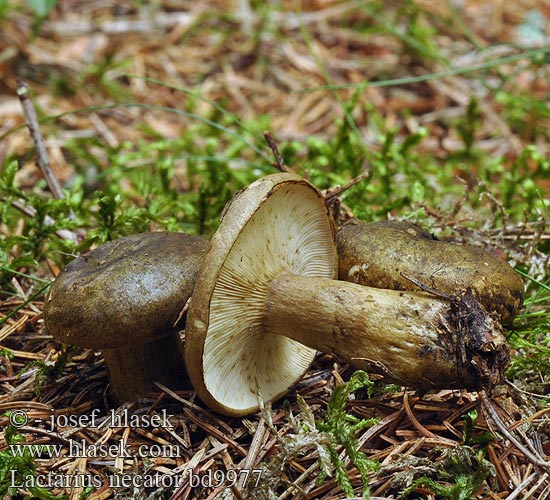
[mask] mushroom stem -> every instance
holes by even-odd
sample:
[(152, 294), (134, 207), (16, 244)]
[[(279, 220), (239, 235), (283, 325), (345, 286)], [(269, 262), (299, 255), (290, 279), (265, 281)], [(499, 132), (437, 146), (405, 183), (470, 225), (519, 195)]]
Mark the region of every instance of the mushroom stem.
[[(422, 292), (403, 292), (375, 288), (323, 278), (302, 276), (282, 271), (269, 285), (262, 323), (268, 333), (283, 335), (307, 346), (335, 356), (360, 368), (383, 375), (386, 380), (427, 389), (456, 387), (475, 389), (500, 378), (505, 360), (505, 341), (497, 327), (491, 326), (488, 331), (470, 331), (460, 324), (460, 314), (456, 314), (450, 301)], [(484, 334), (490, 337), (479, 343), (477, 338)], [(492, 322), (488, 316), (482, 314), (482, 320)]]
[(408, 221), (387, 220), (370, 223), (350, 224), (339, 229), (336, 238), (338, 253), (339, 279), (379, 288), (418, 291), (421, 287), (405, 276), (411, 276), (417, 281), (444, 295), (455, 295), (470, 287), (475, 297), (493, 317), (505, 325), (510, 323), (518, 314), (523, 301), (524, 285), (522, 278), (507, 262), (493, 253), (468, 245), (462, 245), (439, 240), (419, 226)]
[(116, 401), (133, 401), (139, 398), (147, 396), (148, 392), (153, 389), (153, 382), (158, 382), (176, 389), (182, 388), (187, 376), (182, 360), (184, 355), (181, 341), (176, 331), (153, 342), (138, 345), (125, 348), (107, 349), (103, 350), (103, 355), (110, 377), (110, 395)]

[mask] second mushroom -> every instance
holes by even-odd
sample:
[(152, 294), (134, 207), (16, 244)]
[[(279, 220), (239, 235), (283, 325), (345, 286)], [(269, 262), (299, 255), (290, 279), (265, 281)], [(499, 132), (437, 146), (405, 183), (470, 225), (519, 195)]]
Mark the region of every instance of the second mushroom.
[(105, 244), (73, 260), (55, 279), (44, 306), (44, 318), (48, 333), (64, 343), (101, 350), (110, 375), (110, 394), (116, 403), (128, 402), (147, 395), (154, 387), (154, 380), (174, 388), (182, 386), (186, 378), (183, 362), (183, 348), (178, 332), (183, 329), (185, 322), (184, 308), (191, 293), (202, 256), (209, 243), (204, 239), (182, 233), (152, 232), (127, 236)]
[[(479, 388), (499, 382), (508, 360), (508, 348), (499, 326), (468, 296), (457, 302), (424, 292), (406, 292), (373, 288), (336, 280), (337, 264), (333, 226), (320, 193), (312, 184), (294, 174), (275, 174), (258, 180), (235, 197), (226, 209), (220, 226), (202, 263), (189, 308), (186, 326), (186, 367), (198, 394), (212, 409), (231, 415), (245, 415), (258, 410), (260, 398), (267, 401), (281, 396), (301, 377), (319, 351), (329, 353), (360, 368), (383, 375), (387, 380), (420, 388)], [(467, 321), (473, 313), (477, 321)]]

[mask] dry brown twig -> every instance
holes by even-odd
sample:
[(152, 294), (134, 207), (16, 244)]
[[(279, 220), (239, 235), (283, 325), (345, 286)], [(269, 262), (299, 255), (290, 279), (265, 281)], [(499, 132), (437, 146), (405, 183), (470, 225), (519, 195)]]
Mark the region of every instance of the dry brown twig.
[(29, 86), (24, 82), (19, 80), (17, 84), (17, 92), (24, 114), (26, 123), (36, 148), (36, 164), (40, 169), (54, 197), (60, 199), (65, 198), (62, 188), (55, 174), (52, 169), (44, 143), (43, 137), (41, 133), (35, 109), (30, 94)]
[[(15, 209), (24, 214), (32, 218), (36, 216), (36, 210), (32, 207), (28, 205), (22, 200), (12, 200), (10, 203)], [(55, 230), (55, 234), (60, 238), (69, 241), (77, 242), (75, 234), (68, 230), (64, 229)], [(55, 220), (49, 216), (47, 214), (44, 219), (44, 223), (47, 227), (55, 224)], [(0, 200), (5, 201), (7, 197), (0, 197)]]
[[(25, 118), (26, 124), (36, 149), (36, 163), (43, 175), (53, 196), (58, 199), (64, 199), (65, 195), (59, 182), (51, 166), (42, 135), (33, 103), (30, 94), (30, 90), (28, 86), (25, 82), (18, 80), (16, 93), (17, 92)], [(36, 211), (21, 200), (15, 200), (11, 202), (12, 206), (21, 212), (31, 217), (36, 216)], [(67, 230), (59, 230), (54, 233), (59, 237), (66, 240), (75, 242), (79, 239), (76, 234)], [(44, 222), (48, 225), (52, 225), (56, 222), (47, 215)], [(76, 217), (71, 209), (69, 216), (72, 220)]]
[(526, 458), (534, 465), (539, 467), (547, 471), (550, 471), (550, 462), (544, 460), (539, 456), (531, 451), (518, 440), (508, 428), (496, 410), (494, 404), (487, 396), (483, 390), (479, 394), (484, 410), (498, 429), (517, 449), (521, 451)]
[(281, 155), (276, 142), (268, 130), (264, 132), (264, 137), (267, 143), (273, 154), (275, 162), (274, 161), (273, 166), (282, 172), (293, 172), (293, 170), (284, 164), (284, 161)]
[(371, 177), (371, 170), (366, 170), (368, 171), (363, 172), (343, 185), (333, 188), (327, 190), (323, 193), (325, 198), (327, 201), (340, 195), (355, 185)]

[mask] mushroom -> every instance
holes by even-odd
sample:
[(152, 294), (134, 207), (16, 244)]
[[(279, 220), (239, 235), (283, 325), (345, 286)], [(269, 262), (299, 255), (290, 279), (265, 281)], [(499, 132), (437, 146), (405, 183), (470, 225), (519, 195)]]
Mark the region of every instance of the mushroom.
[(329, 353), (360, 368), (382, 374), (387, 380), (420, 388), (466, 387), (474, 388), (498, 382), (509, 357), (503, 334), (486, 314), (474, 326), (464, 319), (461, 303), (424, 292), (405, 292), (379, 289), (336, 280), (337, 262), (334, 239), (334, 229), (321, 194), (311, 183), (293, 174), (282, 173), (264, 177), (236, 195), (226, 208), (220, 225), (203, 260), (188, 311), (185, 352), (187, 370), (198, 396), (214, 410), (230, 415), (244, 415), (257, 411), (260, 399), (273, 400), (283, 395), (306, 371), (318, 351)]
[(181, 233), (153, 232), (128, 236), (107, 243), (73, 260), (57, 277), (53, 283), (44, 305), (44, 318), (47, 331), (58, 340), (77, 346), (101, 350), (110, 376), (110, 390), (115, 401), (120, 403), (145, 396), (152, 389), (154, 380), (174, 387), (186, 380), (183, 357), (183, 348), (178, 332), (184, 325), (182, 312), (191, 294), (200, 262), (209, 242), (201, 238)]
[(474, 296), (488, 312), (504, 324), (509, 324), (519, 312), (523, 301), (524, 291), (523, 280), (508, 263), (496, 255), (470, 245), (460, 245), (439, 240), (416, 224), (406, 221), (391, 220), (370, 223), (352, 224), (341, 227), (336, 236), (337, 249), (339, 258), (339, 279), (373, 287), (403, 290), (419, 290), (418, 286), (410, 280), (409, 276), (442, 294), (455, 294), (470, 288)]

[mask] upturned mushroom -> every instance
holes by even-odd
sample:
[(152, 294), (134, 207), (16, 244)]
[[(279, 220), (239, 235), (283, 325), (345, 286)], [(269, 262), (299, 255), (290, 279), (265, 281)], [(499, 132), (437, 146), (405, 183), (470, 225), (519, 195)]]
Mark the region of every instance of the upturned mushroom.
[[(219, 228), (202, 263), (188, 311), (185, 352), (187, 370), (199, 397), (214, 410), (230, 415), (244, 415), (257, 411), (260, 397), (266, 401), (281, 397), (306, 371), (318, 351), (329, 353), (360, 368), (381, 374), (389, 381), (426, 389), (450, 387), (478, 388), (499, 382), (508, 358), (508, 350), (501, 332), (488, 315), (479, 314), (474, 325), (462, 313), (462, 302), (440, 298), (425, 292), (405, 292), (379, 289), (336, 280), (337, 264), (333, 227), (321, 193), (307, 181), (293, 174), (275, 174), (258, 180), (236, 196), (226, 208)], [(464, 304), (470, 304), (468, 297), (463, 297)]]
[(503, 324), (509, 324), (519, 312), (523, 301), (524, 285), (521, 278), (508, 263), (496, 255), (470, 245), (460, 245), (440, 240), (417, 225), (407, 221), (390, 220), (370, 223), (350, 224), (342, 227), (335, 236), (339, 260), (338, 279), (373, 287), (412, 291), (421, 289), (411, 279), (442, 294), (456, 295), (470, 288), (475, 299), (479, 301), (487, 311)]
[(182, 312), (191, 293), (202, 257), (208, 244), (205, 239), (180, 233), (155, 232), (127, 236), (105, 244), (73, 260), (57, 277), (53, 283), (44, 305), (44, 318), (47, 332), (64, 343), (101, 350), (110, 376), (110, 390), (112, 398), (119, 403), (145, 396), (153, 387), (153, 382), (158, 381), (171, 387), (178, 386), (187, 379), (183, 359), (183, 349), (178, 332), (183, 329), (185, 321)]

